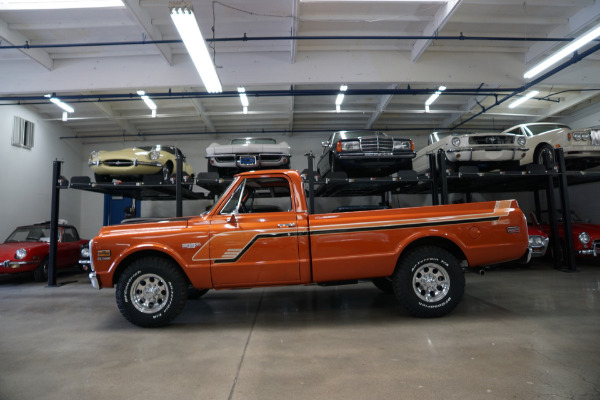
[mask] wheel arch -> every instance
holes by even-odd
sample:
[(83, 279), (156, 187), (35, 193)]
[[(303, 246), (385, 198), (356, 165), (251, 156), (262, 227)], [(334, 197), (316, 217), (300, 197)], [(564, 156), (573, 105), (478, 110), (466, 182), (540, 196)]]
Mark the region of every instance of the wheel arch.
[(169, 254), (159, 250), (153, 249), (143, 249), (145, 250), (136, 251), (129, 254), (119, 261), (117, 265), (113, 274), (112, 281), (113, 286), (117, 283), (123, 271), (131, 264), (137, 260), (146, 257), (158, 257), (169, 261), (173, 263), (176, 267), (182, 271), (189, 284), (189, 279), (187, 275), (181, 265), (176, 258)]
[(467, 262), (467, 258), (460, 246), (450, 239), (445, 237), (435, 236), (425, 236), (417, 239), (413, 241), (404, 248), (400, 254), (398, 260), (397, 264), (399, 263), (403, 256), (407, 254), (414, 249), (419, 247), (430, 246), (434, 246), (442, 248), (448, 251), (458, 259), (461, 264)]

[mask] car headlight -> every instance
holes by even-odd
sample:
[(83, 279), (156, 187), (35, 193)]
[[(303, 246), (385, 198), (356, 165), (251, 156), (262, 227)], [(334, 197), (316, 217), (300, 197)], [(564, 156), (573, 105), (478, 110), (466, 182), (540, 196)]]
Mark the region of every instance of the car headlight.
[(586, 140), (589, 138), (589, 134), (586, 132), (574, 132), (573, 134), (573, 138), (576, 140)]
[(23, 248), (19, 249), (18, 249), (15, 254), (15, 259), (19, 260), (25, 258), (27, 254), (27, 250)]
[(338, 143), (338, 151), (359, 151), (360, 149), (360, 145), (359, 141), (341, 141), (339, 142)]
[(524, 146), (526, 143), (526, 138), (522, 136), (518, 136), (520, 137), (517, 137), (517, 144), (520, 146)]
[(532, 246), (540, 246), (543, 244), (543, 240), (542, 236), (538, 235), (534, 235), (529, 237), (529, 245)]
[(147, 157), (151, 160), (157, 160), (160, 156), (160, 152), (156, 150), (151, 150), (147, 155)]
[(452, 137), (451, 143), (453, 146), (458, 147), (459, 147), (461, 143), (461, 139), (458, 137), (454, 137), (453, 139)]
[(590, 242), (590, 235), (585, 232), (581, 232), (578, 237), (580, 242), (584, 244), (586, 244)]
[(394, 140), (393, 143), (393, 150), (411, 150), (411, 141), (409, 140)]
[(80, 256), (85, 259), (91, 258), (90, 257), (89, 247), (85, 246), (80, 249)]

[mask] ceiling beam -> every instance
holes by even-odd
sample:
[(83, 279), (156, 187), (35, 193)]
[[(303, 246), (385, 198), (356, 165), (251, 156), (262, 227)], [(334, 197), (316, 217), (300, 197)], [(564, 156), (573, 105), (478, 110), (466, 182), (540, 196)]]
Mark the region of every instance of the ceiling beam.
[[(444, 3), (436, 13), (432, 21), (427, 25), (423, 31), (423, 36), (434, 36), (441, 30), (448, 21), (452, 15), (458, 8), (462, 0), (449, 0), (448, 2)], [(418, 60), (433, 40), (427, 39), (429, 40), (417, 40), (413, 46), (411, 53), (411, 60), (413, 63), (418, 61)]]
[(119, 116), (112, 108), (109, 104), (100, 102), (92, 103), (105, 114), (109, 119), (120, 127), (125, 131), (132, 135), (136, 136), (141, 133), (130, 123), (124, 120), (119, 118)]
[[(379, 117), (386, 109), (393, 96), (391, 95), (383, 95), (380, 99), (375, 111), (374, 111), (369, 119), (366, 124), (365, 129), (371, 129), (372, 127)], [(398, 84), (394, 85), (391, 85), (386, 88), (390, 89), (397, 89), (399, 85)]]
[[(142, 8), (137, 0), (123, 0), (123, 2), (150, 40), (163, 40), (163, 37), (159, 30), (152, 23), (152, 19), (148, 13)], [(173, 60), (171, 48), (168, 44), (157, 44), (156, 46), (169, 65), (173, 65)]]
[[(17, 46), (22, 46), (31, 41), (28, 38), (16, 31), (10, 29), (5, 21), (0, 20), (0, 37), (12, 45)], [(49, 70), (53, 69), (53, 61), (48, 52), (41, 49), (27, 49), (19, 48), (19, 51)]]
[[(209, 132), (216, 132), (216, 129), (214, 125), (202, 103), (200, 99), (196, 98), (191, 98), (190, 100), (192, 104), (196, 110), (200, 118), (204, 123), (206, 127)], [(195, 91), (191, 88), (185, 88), (186, 93)]]

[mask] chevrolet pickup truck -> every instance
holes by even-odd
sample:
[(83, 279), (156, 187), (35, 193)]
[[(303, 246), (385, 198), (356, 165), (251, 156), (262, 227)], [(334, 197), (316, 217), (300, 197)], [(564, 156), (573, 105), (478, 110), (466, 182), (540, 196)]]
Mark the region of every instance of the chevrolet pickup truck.
[(240, 173), (210, 210), (199, 216), (145, 221), (102, 228), (89, 245), (90, 280), (94, 289), (116, 287), (116, 303), (124, 318), (137, 326), (154, 327), (166, 325), (182, 311), (190, 288), (200, 295), (210, 289), (249, 288), (270, 286), (348, 283), (371, 279), (378, 289), (394, 294), (412, 315), (419, 317), (440, 317), (452, 311), (460, 302), (465, 288), (464, 269), (519, 259), (528, 253), (528, 238), (526, 220), (515, 200), (508, 200), (461, 204), (318, 214), (308, 213), (303, 177), (295, 170), (266, 170)]

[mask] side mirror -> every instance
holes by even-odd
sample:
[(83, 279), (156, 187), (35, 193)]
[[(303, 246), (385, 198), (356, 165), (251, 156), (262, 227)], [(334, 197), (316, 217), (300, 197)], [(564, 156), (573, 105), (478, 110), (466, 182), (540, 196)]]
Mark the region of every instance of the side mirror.
[(227, 219), (227, 223), (231, 224), (236, 225), (238, 221), (236, 216), (237, 214), (237, 212), (235, 212), (230, 215), (231, 216)]

